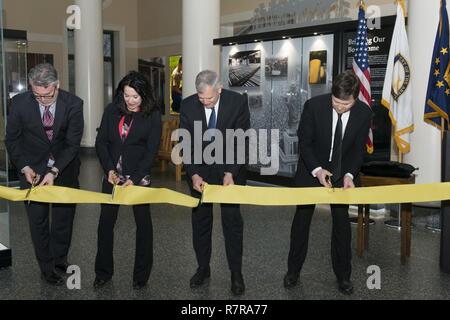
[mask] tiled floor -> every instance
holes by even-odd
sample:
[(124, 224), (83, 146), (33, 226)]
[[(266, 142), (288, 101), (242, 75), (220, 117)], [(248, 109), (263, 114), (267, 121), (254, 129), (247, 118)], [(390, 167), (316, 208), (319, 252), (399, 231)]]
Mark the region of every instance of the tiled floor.
[[(312, 223), (308, 256), (301, 275), (298, 287), (290, 290), (283, 289), (282, 281), (286, 268), (291, 223), (295, 209), (291, 207), (264, 207), (242, 206), (244, 222), (244, 248), (243, 273), (247, 289), (242, 299), (262, 300), (323, 299), (450, 299), (450, 275), (441, 273), (439, 267), (439, 247), (440, 235), (427, 230), (423, 223), (427, 218), (416, 209), (414, 221), (416, 225), (412, 234), (412, 255), (406, 265), (400, 265), (400, 232), (385, 227), (381, 220), (371, 227), (369, 251), (361, 259), (354, 255), (353, 268), (354, 294), (349, 297), (341, 295), (337, 290), (330, 259), (330, 241), (331, 223), (330, 212), (326, 206), (317, 210)], [(196, 268), (195, 256), (192, 247), (190, 209), (167, 205), (152, 205), (152, 214), (154, 230), (154, 265), (148, 287), (140, 291), (132, 290), (132, 271), (134, 259), (135, 224), (130, 208), (121, 208), (115, 231), (115, 273), (112, 283), (101, 290), (94, 290), (92, 284), (94, 277), (94, 262), (96, 251), (96, 232), (99, 215), (99, 205), (79, 205), (75, 222), (70, 262), (79, 266), (81, 270), (81, 290), (70, 290), (65, 287), (53, 288), (41, 282), (31, 243), (27, 220), (22, 203), (11, 203), (11, 244), (13, 252), (13, 267), (0, 270), (0, 299), (127, 299), (182, 300), (233, 299), (230, 290), (230, 276), (227, 266), (218, 209), (214, 213), (213, 251), (211, 264), (212, 272), (209, 285), (197, 290), (189, 289), (189, 280)], [(99, 192), (101, 171), (95, 156), (84, 156), (81, 180), (82, 188)], [(174, 183), (174, 172), (160, 173), (155, 167), (154, 186), (170, 188), (188, 194), (186, 183)], [(369, 275), (366, 268), (375, 264), (381, 268), (381, 290), (369, 290), (366, 285)], [(355, 231), (352, 242), (355, 247)]]

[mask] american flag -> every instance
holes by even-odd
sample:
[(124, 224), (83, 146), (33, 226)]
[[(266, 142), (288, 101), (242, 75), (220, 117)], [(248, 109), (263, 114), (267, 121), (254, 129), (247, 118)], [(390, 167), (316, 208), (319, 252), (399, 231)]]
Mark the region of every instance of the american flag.
[[(359, 79), (361, 83), (360, 87), (359, 100), (367, 104), (372, 109), (371, 86), (371, 77), (369, 63), (368, 41), (367, 34), (367, 26), (365, 16), (364, 4), (362, 0), (359, 7), (358, 22), (358, 28), (356, 42), (356, 52), (353, 61), (353, 70)], [(367, 152), (371, 154), (373, 151), (373, 135), (372, 128), (370, 128), (368, 139), (366, 144), (367, 148)]]

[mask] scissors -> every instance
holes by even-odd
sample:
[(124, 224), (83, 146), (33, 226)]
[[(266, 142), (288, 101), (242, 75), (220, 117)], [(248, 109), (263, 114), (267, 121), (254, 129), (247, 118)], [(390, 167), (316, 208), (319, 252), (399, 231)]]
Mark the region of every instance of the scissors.
[[(335, 186), (339, 184), (344, 177), (345, 176), (341, 176), (337, 178), (333, 179), (333, 176), (328, 176), (325, 178), (326, 182), (330, 184), (333, 192), (335, 191)], [(338, 188), (340, 188), (339, 185)]]
[(28, 200), (28, 205), (30, 205), (30, 200), (28, 199), (31, 192), (33, 188), (35, 188), (37, 185), (39, 181), (40, 177), (39, 175), (35, 174), (35, 176), (34, 176), (32, 181), (31, 186), (28, 190), (26, 194), (26, 197)]
[[(113, 202), (114, 198), (115, 191), (117, 184), (115, 178), (113, 181), (113, 187), (112, 192), (111, 199)], [(113, 173), (114, 177), (118, 177), (118, 174), (114, 171)]]
[(200, 196), (199, 207), (202, 203), (203, 205), (204, 191), (207, 184), (206, 181), (202, 187), (201, 198)]
[(325, 181), (331, 185), (331, 188), (332, 190), (334, 193), (335, 189), (332, 182), (331, 176), (326, 176), (325, 180), (327, 180)]

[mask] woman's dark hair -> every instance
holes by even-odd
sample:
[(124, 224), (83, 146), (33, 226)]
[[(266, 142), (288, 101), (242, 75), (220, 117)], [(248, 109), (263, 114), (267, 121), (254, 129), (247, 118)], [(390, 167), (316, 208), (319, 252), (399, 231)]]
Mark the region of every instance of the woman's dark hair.
[(114, 100), (114, 103), (119, 107), (121, 114), (129, 114), (124, 97), (124, 89), (126, 85), (132, 88), (139, 94), (142, 99), (141, 107), (141, 111), (146, 117), (153, 111), (158, 108), (156, 101), (152, 93), (152, 89), (150, 84), (146, 77), (142, 74), (136, 71), (130, 71), (120, 82), (117, 88)]
[(332, 92), (333, 96), (339, 99), (345, 100), (351, 96), (356, 100), (359, 94), (360, 84), (359, 80), (352, 70), (347, 70), (336, 77), (333, 82), (332, 88)]

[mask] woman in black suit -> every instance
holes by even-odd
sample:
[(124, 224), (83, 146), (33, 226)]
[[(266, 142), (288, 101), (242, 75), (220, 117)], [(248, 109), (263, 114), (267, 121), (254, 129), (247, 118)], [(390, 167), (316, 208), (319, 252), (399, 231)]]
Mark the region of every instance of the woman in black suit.
[[(161, 133), (161, 115), (150, 89), (150, 84), (142, 74), (132, 71), (122, 79), (118, 86), (114, 101), (105, 110), (96, 140), (96, 152), (105, 173), (102, 189), (102, 193), (111, 193), (114, 185), (120, 185), (126, 187), (131, 185), (150, 186), (150, 171), (159, 148)], [(135, 259), (133, 277), (133, 288), (140, 289), (146, 286), (151, 271), (153, 260), (153, 232), (149, 204), (145, 205), (134, 205), (133, 208), (136, 225), (136, 240)], [(98, 230), (98, 248), (95, 265), (96, 277), (94, 283), (94, 288), (100, 288), (110, 281), (113, 275), (113, 254), (114, 226), (117, 219), (119, 206), (102, 204)]]

